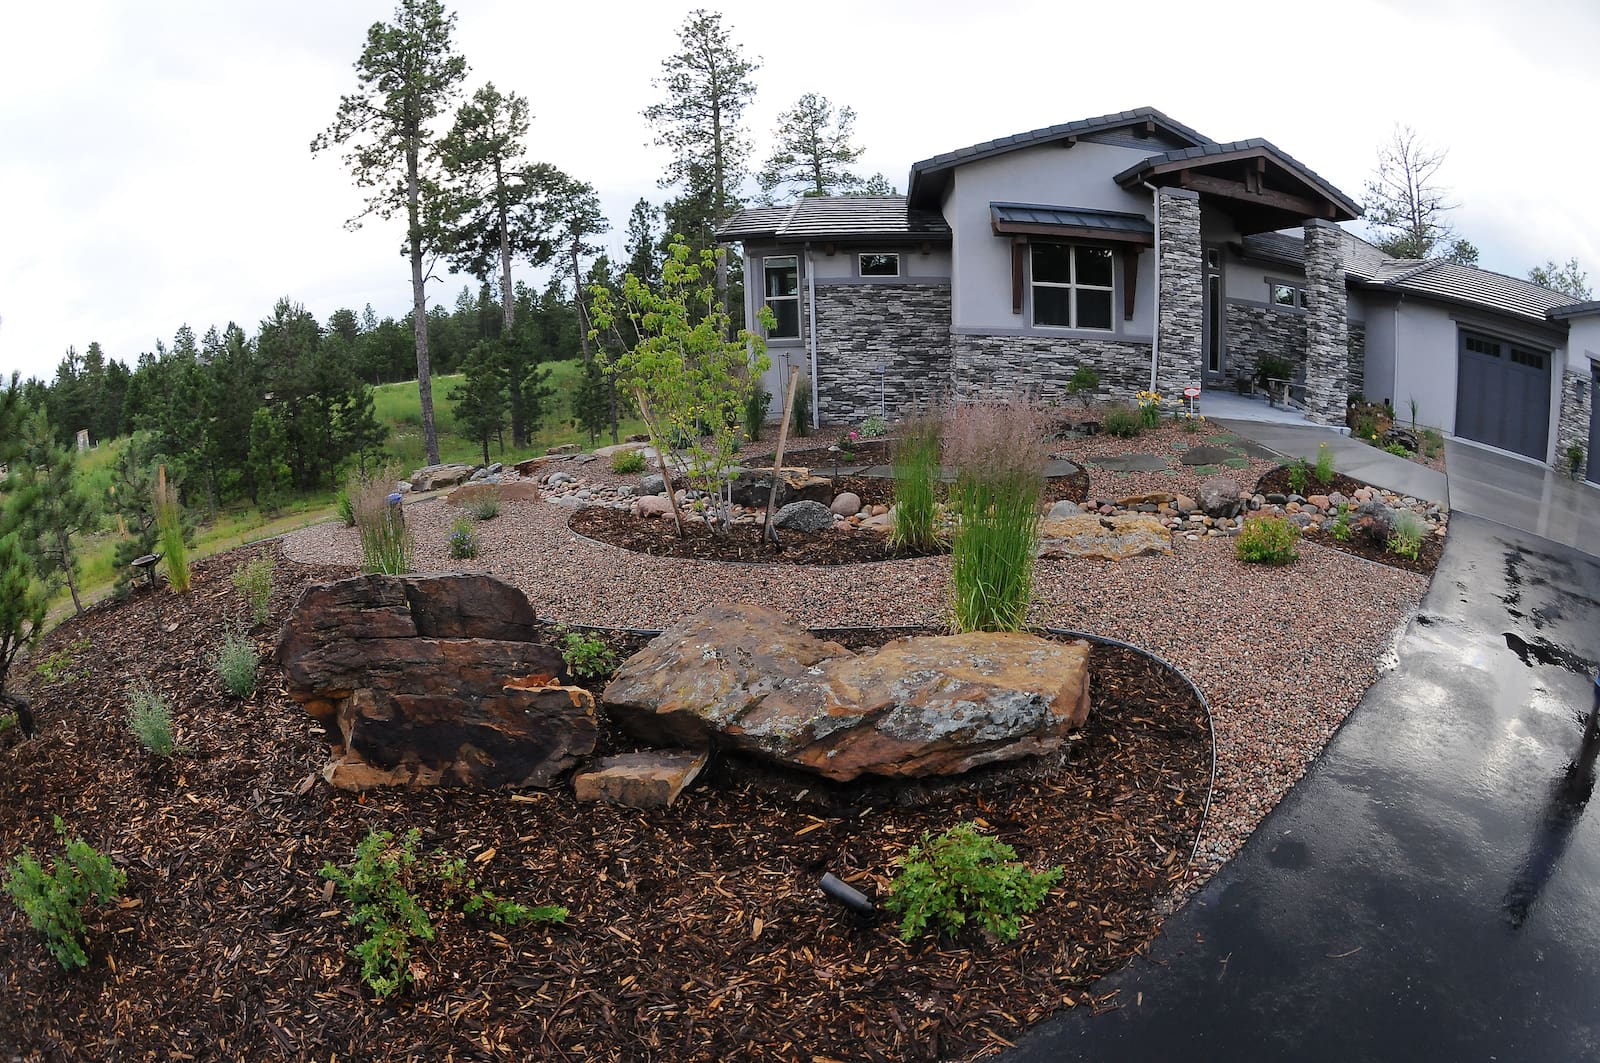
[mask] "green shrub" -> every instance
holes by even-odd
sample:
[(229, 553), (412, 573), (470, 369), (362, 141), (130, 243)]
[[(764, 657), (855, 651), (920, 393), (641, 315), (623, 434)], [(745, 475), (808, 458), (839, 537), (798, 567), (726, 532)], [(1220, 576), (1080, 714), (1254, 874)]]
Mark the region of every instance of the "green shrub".
[(264, 624), (269, 617), (270, 603), (274, 579), (274, 563), (270, 558), (260, 557), (248, 563), (234, 568), (231, 578), (233, 585), (245, 599), (251, 611), (252, 623), (258, 626)]
[[(744, 400), (743, 417), (744, 429), (748, 440), (755, 441), (759, 439), (767, 417), (772, 398), (771, 394), (757, 385)], [(621, 472), (632, 472), (638, 470), (614, 470)]]
[(127, 725), (142, 746), (149, 752), (161, 758), (172, 757), (179, 749), (175, 735), (170, 704), (146, 682), (133, 684), (128, 690), (129, 706)]
[(1291, 492), (1303, 496), (1309, 488), (1310, 472), (1304, 457), (1296, 459), (1288, 468), (1288, 482)]
[(1137, 411), (1124, 404), (1117, 403), (1106, 407), (1102, 417), (1102, 428), (1109, 435), (1120, 438), (1130, 438), (1138, 436), (1143, 429), (1142, 417)]
[(1364, 442), (1374, 442), (1378, 437), (1378, 425), (1376, 419), (1370, 415), (1363, 415), (1358, 417), (1354, 431), (1355, 436)]
[(320, 874), (335, 884), (350, 907), (348, 923), (363, 934), (351, 954), (361, 961), (363, 980), (382, 998), (402, 991), (411, 980), (409, 957), (414, 940), (433, 941), (435, 934), (431, 917), (412, 893), (416, 885), (416, 848), (421, 832), (413, 827), (398, 843), (391, 832), (372, 830), (358, 846), (353, 863), (346, 869), (326, 862)]
[(639, 473), (644, 470), (646, 463), (642, 452), (638, 450), (630, 450), (615, 453), (611, 459), (611, 468), (614, 473), (624, 475)]
[(210, 659), (213, 669), (233, 696), (243, 699), (248, 697), (254, 692), (259, 658), (256, 643), (241, 632), (233, 631), (226, 634), (214, 649)]
[(1246, 521), (1236, 538), (1236, 555), (1240, 561), (1273, 565), (1283, 565), (1295, 561), (1298, 556), (1294, 546), (1300, 532), (1295, 525), (1282, 517), (1269, 515), (1256, 517)]
[(1287, 360), (1271, 356), (1262, 358), (1258, 361), (1255, 378), (1258, 385), (1262, 390), (1269, 390), (1268, 380), (1292, 380), (1295, 373), (1295, 366)]
[(337, 493), (335, 499), (336, 513), (345, 527), (356, 527), (356, 519), (351, 494), (347, 488)]
[(904, 420), (891, 448), (895, 496), (890, 542), (898, 549), (926, 554), (937, 550), (941, 544), (937, 519), (937, 490), (940, 468), (941, 423), (937, 414), (929, 412), (915, 415)]
[(1048, 453), (1045, 417), (1039, 408), (1024, 398), (959, 404), (946, 425), (944, 445), (948, 463), (958, 469), (951, 494), (960, 516), (952, 541), (951, 587), (953, 624), (956, 631), (1017, 631), (1024, 625), (1031, 598), (1039, 522), (1038, 502), (1043, 490)]
[(88, 638), (79, 638), (61, 649), (44, 657), (34, 667), (35, 673), (47, 684), (74, 682), (79, 677), (78, 673), (74, 670), (78, 657), (88, 651), (92, 644)]
[(1412, 456), (1412, 452), (1402, 444), (1398, 442), (1393, 442), (1381, 448), (1387, 453), (1409, 460)]
[(482, 522), (494, 519), (501, 513), (501, 496), (497, 487), (489, 486), (471, 496), (464, 506), (465, 510), (474, 520)]
[(1198, 431), (1200, 424), (1204, 422), (1204, 417), (1201, 415), (1184, 412), (1177, 417), (1183, 431), (1187, 433), (1194, 433)]
[(1154, 391), (1139, 391), (1136, 396), (1138, 413), (1142, 429), (1153, 429), (1159, 427), (1162, 402), (1159, 393)]
[(1582, 443), (1574, 442), (1568, 446), (1566, 453), (1569, 464), (1569, 471), (1572, 479), (1576, 480), (1580, 478), (1580, 474), (1584, 461), (1585, 449)]
[(1387, 548), (1393, 554), (1415, 560), (1419, 558), (1421, 545), (1426, 533), (1425, 522), (1414, 512), (1402, 509), (1397, 511), (1391, 525)]
[(570, 672), (582, 678), (597, 679), (608, 676), (616, 669), (617, 655), (611, 648), (599, 639), (558, 627), (556, 633), (560, 642), (561, 655)]
[(175, 487), (167, 482), (164, 465), (159, 470), (158, 480), (155, 490), (153, 509), (158, 532), (158, 543), (173, 591), (180, 594), (187, 592), (190, 584), (190, 569), (181, 511)]
[(18, 725), (18, 716), (13, 712), (0, 713), (0, 735), (3, 735), (14, 728)]
[(859, 429), (861, 438), (870, 440), (884, 437), (888, 432), (888, 424), (882, 416), (873, 415), (866, 418), (862, 423)]
[(1443, 436), (1437, 429), (1427, 428), (1422, 431), (1420, 439), (1424, 458), (1431, 458), (1443, 449)]
[(1335, 471), (1331, 451), (1326, 442), (1319, 443), (1317, 457), (1313, 471), (1316, 482), (1325, 486), (1332, 483)]
[(791, 408), (791, 430), (797, 437), (808, 437), (811, 433), (812, 388), (809, 376), (802, 375), (797, 382)]
[(1337, 506), (1335, 519), (1329, 530), (1333, 537), (1342, 542), (1349, 542), (1353, 536), (1353, 528), (1350, 513), (1350, 506), (1344, 502)]
[(1095, 393), (1099, 387), (1101, 378), (1097, 371), (1090, 365), (1079, 365), (1067, 383), (1068, 393), (1082, 402), (1087, 402), (1087, 398)]
[(353, 503), (362, 546), (363, 572), (396, 575), (404, 574), (412, 570), (412, 540), (400, 505), (390, 505), (390, 493), (383, 479), (363, 483), (356, 492)]
[(9, 864), (5, 890), (30, 921), (32, 928), (46, 936), (48, 949), (64, 969), (80, 968), (88, 963), (83, 913), (90, 904), (105, 905), (117, 900), (126, 884), (126, 874), (81, 838), (68, 839), (64, 822), (58, 815), (54, 819), (54, 829), (65, 845), (63, 857), (55, 858), (48, 874), (27, 847)]
[(447, 539), (447, 545), (450, 558), (456, 560), (465, 560), (477, 558), (480, 552), (480, 547), (471, 523), (465, 518), (460, 518), (455, 522)]
[(1063, 874), (1058, 866), (1036, 873), (1017, 861), (1014, 849), (990, 836), (979, 834), (974, 823), (964, 822), (932, 839), (926, 831), (898, 862), (901, 869), (891, 885), (886, 907), (901, 916), (899, 933), (907, 941), (922, 933), (932, 923), (952, 934), (970, 921), (1003, 941), (1015, 940), (1021, 928), (1021, 916), (1036, 909)]
[(570, 913), (565, 907), (557, 905), (545, 905), (530, 907), (500, 897), (491, 891), (479, 887), (477, 881), (469, 875), (465, 859), (458, 857), (446, 858), (440, 853), (437, 873), (444, 895), (445, 907), (459, 903), (463, 914), (469, 917), (481, 916), (492, 924), (513, 926), (534, 923), (564, 923)]

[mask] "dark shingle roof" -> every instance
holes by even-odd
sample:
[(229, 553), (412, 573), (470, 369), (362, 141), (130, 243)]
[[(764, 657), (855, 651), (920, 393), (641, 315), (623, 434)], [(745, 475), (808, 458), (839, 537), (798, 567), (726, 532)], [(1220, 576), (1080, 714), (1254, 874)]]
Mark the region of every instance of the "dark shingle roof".
[(1318, 174), (1265, 139), (1253, 138), (1221, 144), (1212, 142), (1151, 156), (1116, 175), (1115, 180), (1125, 187), (1136, 182), (1151, 170), (1170, 163), (1196, 161), (1203, 165), (1206, 158), (1253, 151), (1263, 151), (1271, 156), (1281, 165), (1317, 188), (1349, 212), (1352, 217), (1359, 217), (1362, 212), (1360, 205)]
[(950, 239), (950, 228), (938, 212), (908, 209), (906, 196), (839, 196), (835, 197), (806, 197), (784, 206), (753, 208), (740, 212), (717, 230), (718, 240), (728, 241), (755, 238), (770, 238), (787, 241), (833, 239), (873, 240), (908, 239), (944, 241)]
[(1006, 153), (1021, 148), (1055, 141), (1087, 133), (1150, 122), (1176, 138), (1198, 145), (1211, 144), (1210, 139), (1190, 128), (1173, 120), (1154, 108), (1143, 107), (1132, 110), (1059, 124), (972, 145), (947, 152), (913, 163), (908, 183), (908, 197), (919, 202), (926, 198), (925, 189), (939, 183), (942, 175), (955, 166)]
[[(1247, 257), (1282, 263), (1303, 269), (1304, 244), (1302, 235), (1293, 233), (1269, 232), (1244, 236), (1241, 241), (1242, 251)], [(1374, 280), (1385, 266), (1402, 261), (1389, 258), (1379, 248), (1343, 230), (1343, 252), (1345, 268), (1348, 275), (1364, 281)]]
[(1079, 228), (1099, 229), (1130, 233), (1153, 234), (1154, 228), (1150, 220), (1139, 214), (1081, 208), (995, 202), (990, 204), (993, 221), (1004, 223), (1063, 226)]
[(1566, 319), (1600, 313), (1600, 301), (1590, 300), (1553, 308), (1548, 312), (1548, 316), (1553, 319)]

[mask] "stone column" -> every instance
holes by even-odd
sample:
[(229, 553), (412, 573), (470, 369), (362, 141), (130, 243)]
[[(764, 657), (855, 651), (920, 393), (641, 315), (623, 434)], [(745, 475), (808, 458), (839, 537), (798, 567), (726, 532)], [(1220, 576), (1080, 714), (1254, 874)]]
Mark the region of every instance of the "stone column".
[(1166, 398), (1179, 397), (1183, 388), (1200, 381), (1203, 316), (1202, 255), (1199, 194), (1192, 190), (1158, 188), (1159, 232), (1158, 352), (1157, 389)]
[(1304, 251), (1306, 318), (1306, 402), (1308, 419), (1319, 424), (1344, 425), (1348, 396), (1350, 354), (1347, 336), (1347, 303), (1342, 230), (1331, 222), (1319, 219), (1307, 219), (1304, 229)]
[(1583, 447), (1585, 452), (1584, 462), (1579, 471), (1580, 479), (1584, 476), (1585, 466), (1600, 469), (1600, 460), (1591, 464), (1588, 447), (1593, 401), (1592, 373), (1590, 359), (1580, 354), (1574, 355), (1569, 349), (1567, 370), (1563, 375), (1561, 384), (1557, 441), (1553, 461), (1554, 468), (1563, 475), (1569, 472), (1568, 448), (1575, 443)]

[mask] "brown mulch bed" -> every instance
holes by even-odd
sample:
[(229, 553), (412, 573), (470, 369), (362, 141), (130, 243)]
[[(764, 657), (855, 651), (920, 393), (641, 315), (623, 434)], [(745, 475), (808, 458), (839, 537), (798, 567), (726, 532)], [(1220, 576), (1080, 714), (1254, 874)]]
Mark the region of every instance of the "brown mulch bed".
[[(240, 552), (199, 563), (188, 597), (162, 596), (159, 625), (151, 597), (96, 609), (47, 636), (43, 654), (88, 637), (75, 678), (46, 686), (26, 668), (41, 732), (1, 754), (0, 855), (53, 848), (52, 815), (114, 858), (130, 877), (123, 905), (91, 915), (90, 968), (63, 975), (15, 908), (0, 906), (0, 1054), (49, 1060), (154, 1059), (926, 1059), (984, 1054), (1064, 1004), (1094, 1006), (1091, 981), (1122, 964), (1156, 931), (1160, 906), (1183, 876), (1209, 788), (1210, 737), (1201, 705), (1176, 675), (1127, 650), (1094, 649), (1095, 709), (1086, 728), (1053, 763), (1022, 774), (993, 772), (967, 786), (834, 788), (795, 778), (782, 787), (720, 759), (672, 811), (646, 812), (574, 804), (569, 792), (333, 791), (315, 777), (326, 756), (319, 725), (284, 697), (280, 670), (264, 662), (256, 694), (242, 703), (225, 695), (204, 660), (213, 642), (243, 611), (227, 579)], [(568, 906), (570, 922), (551, 928), (499, 928), (441, 918), (437, 940), (413, 952), (417, 986), (393, 1004), (372, 999), (349, 952), (354, 934), (318, 872), (326, 860), (346, 864), (367, 830), (421, 828), (424, 851), (466, 856), (482, 883), (511, 899)], [(881, 898), (898, 855), (923, 832), (978, 818), (1032, 865), (1062, 864), (1065, 878), (1010, 946), (971, 933), (902, 944), (887, 923), (863, 927), (823, 900), (815, 881), (827, 869)], [(187, 754), (158, 765), (141, 752), (123, 725), (127, 684), (148, 679), (171, 701)], [(272, 627), (307, 582), (348, 571), (279, 564)]]
[[(1336, 491), (1352, 498), (1356, 490), (1371, 486), (1341, 473), (1335, 472), (1330, 482), (1325, 484), (1318, 481), (1308, 463), (1308, 483), (1304, 491), (1298, 492), (1304, 496), (1316, 494), (1330, 494)], [(1291, 466), (1281, 465), (1270, 470), (1260, 477), (1255, 488), (1255, 493), (1288, 495), (1294, 493), (1289, 482)]]
[[(1306, 540), (1390, 566), (1430, 576), (1435, 570), (1444, 550), (1444, 538), (1431, 534), (1431, 525), (1429, 533), (1423, 537), (1418, 558), (1412, 559), (1390, 552), (1385, 543), (1375, 541), (1357, 530), (1349, 540), (1338, 540), (1326, 528), (1316, 531), (1303, 530), (1302, 535)], [(1340, 473), (1335, 473), (1330, 484), (1323, 485), (1313, 479), (1307, 494), (1325, 494), (1337, 491), (1353, 498), (1355, 490), (1371, 486)], [(1288, 482), (1289, 468), (1281, 465), (1262, 476), (1256, 486), (1256, 494), (1291, 494)]]
[[(792, 437), (786, 442), (784, 465), (810, 468), (816, 474), (825, 475), (830, 467), (845, 465), (850, 466), (887, 465), (892, 463), (891, 441), (886, 439), (866, 440), (859, 441), (853, 451), (853, 458), (847, 459), (839, 453), (827, 449), (837, 442), (837, 435), (815, 434), (798, 440)], [(753, 456), (744, 464), (750, 468), (771, 468), (773, 456), (771, 452), (758, 456)]]
[(775, 552), (756, 524), (734, 524), (726, 536), (719, 536), (703, 524), (686, 524), (684, 537), (678, 535), (671, 518), (650, 518), (634, 515), (627, 510), (595, 506), (575, 511), (568, 524), (574, 532), (604, 543), (655, 556), (726, 562), (808, 565), (841, 565), (902, 559), (927, 555), (893, 549), (885, 535), (871, 531), (826, 530), (815, 534), (781, 529), (776, 533), (784, 549)]

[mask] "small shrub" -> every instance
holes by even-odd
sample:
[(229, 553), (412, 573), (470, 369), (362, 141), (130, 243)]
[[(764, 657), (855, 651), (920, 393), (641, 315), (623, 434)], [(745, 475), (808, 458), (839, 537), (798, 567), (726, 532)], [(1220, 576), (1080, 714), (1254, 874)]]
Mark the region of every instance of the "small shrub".
[(466, 861), (461, 857), (447, 858), (439, 854), (437, 872), (445, 897), (446, 908), (459, 902), (463, 915), (470, 917), (481, 916), (492, 924), (512, 926), (534, 923), (564, 923), (570, 913), (565, 907), (557, 905), (545, 905), (530, 907), (500, 897), (491, 891), (479, 887), (477, 881), (469, 875)]
[(1329, 530), (1333, 537), (1342, 542), (1347, 542), (1351, 540), (1354, 534), (1349, 505), (1342, 502), (1337, 508), (1335, 519)]
[(866, 418), (859, 428), (860, 436), (865, 439), (879, 439), (888, 434), (888, 424), (882, 416), (873, 415)]
[(797, 382), (791, 408), (791, 429), (797, 437), (808, 437), (811, 433), (812, 390), (810, 378), (802, 375)]
[(926, 553), (934, 552), (941, 545), (937, 517), (937, 487), (940, 469), (941, 423), (937, 413), (928, 412), (915, 415), (904, 420), (891, 448), (895, 498), (890, 542), (897, 549)]
[(1427, 428), (1422, 431), (1421, 438), (1421, 444), (1424, 458), (1430, 458), (1442, 451), (1444, 443), (1442, 434), (1436, 429)]
[(257, 626), (264, 624), (268, 619), (274, 578), (274, 563), (270, 558), (261, 557), (234, 569), (231, 578), (233, 585), (245, 599), (251, 611), (252, 621)]
[(170, 704), (147, 683), (136, 683), (128, 689), (129, 707), (127, 725), (144, 749), (158, 757), (169, 758), (179, 750), (175, 735)]
[(1313, 471), (1316, 482), (1325, 486), (1332, 482), (1334, 474), (1333, 460), (1330, 448), (1325, 442), (1319, 444), (1317, 456)]
[(582, 678), (597, 679), (608, 676), (616, 669), (617, 654), (601, 640), (559, 627), (556, 632), (559, 639), (561, 655), (569, 671)]
[(248, 697), (254, 692), (259, 656), (255, 642), (240, 632), (228, 632), (214, 649), (210, 659), (213, 669), (233, 696), (243, 699)]
[(1413, 431), (1417, 429), (1417, 421), (1419, 410), (1419, 401), (1414, 397), (1409, 397), (1408, 401), (1410, 420)]
[(860, 438), (859, 432), (852, 429), (840, 434), (836, 446), (840, 461), (849, 462), (855, 459), (855, 448)]
[(1580, 475), (1584, 461), (1585, 451), (1583, 444), (1574, 441), (1567, 449), (1566, 454), (1568, 460), (1570, 476), (1575, 480), (1580, 479)]
[(625, 475), (638, 473), (644, 470), (646, 463), (642, 452), (638, 450), (630, 450), (616, 453), (611, 458), (611, 468), (614, 473)]
[(471, 523), (464, 517), (456, 521), (447, 540), (448, 551), (451, 559), (458, 560), (476, 559), (481, 551)]
[(399, 503), (391, 504), (389, 491), (383, 479), (361, 483), (353, 499), (357, 526), (361, 538), (364, 572), (400, 575), (411, 571), (412, 540)]
[(935, 922), (941, 930), (955, 932), (970, 921), (1004, 941), (1015, 940), (1021, 928), (1021, 916), (1036, 909), (1063, 874), (1058, 866), (1036, 873), (1017, 861), (1014, 849), (992, 837), (978, 833), (975, 823), (964, 822), (932, 839), (926, 831), (898, 862), (901, 869), (891, 885), (886, 907), (901, 915), (900, 936), (909, 941)]
[[(747, 437), (750, 441), (758, 440), (765, 423), (772, 398), (771, 394), (757, 384), (745, 400), (743, 410), (744, 429)], [(638, 470), (614, 470), (620, 472), (630, 472)]]
[(1241, 561), (1274, 565), (1285, 565), (1297, 559), (1298, 555), (1294, 547), (1299, 534), (1298, 527), (1282, 517), (1268, 515), (1247, 520), (1236, 538), (1236, 556)]
[(1188, 433), (1193, 433), (1198, 432), (1200, 424), (1204, 422), (1205, 419), (1203, 415), (1193, 414), (1186, 412), (1178, 416), (1178, 420), (1183, 430)]
[(1376, 440), (1378, 434), (1378, 424), (1375, 418), (1369, 415), (1358, 417), (1354, 430), (1356, 437), (1364, 441)]
[(4, 735), (18, 725), (18, 716), (13, 712), (0, 713), (0, 735)]
[(1387, 445), (1382, 448), (1385, 452), (1395, 456), (1408, 459), (1412, 456), (1412, 452), (1402, 444), (1398, 442), (1394, 442)]
[(30, 921), (32, 928), (46, 936), (48, 949), (64, 969), (82, 968), (88, 963), (83, 913), (92, 904), (107, 905), (118, 898), (126, 884), (126, 874), (81, 838), (68, 839), (64, 821), (56, 815), (53, 828), (64, 843), (64, 855), (54, 859), (48, 874), (27, 847), (9, 864), (5, 890)]
[(160, 466), (153, 504), (154, 515), (158, 531), (158, 543), (173, 591), (180, 594), (186, 593), (190, 584), (190, 570), (181, 511), (176, 490), (166, 479), (165, 466)]
[(1263, 390), (1269, 390), (1269, 380), (1292, 380), (1295, 373), (1295, 367), (1289, 360), (1269, 356), (1261, 358), (1258, 362), (1256, 372), (1256, 383)]
[(389, 831), (371, 831), (358, 846), (353, 864), (344, 869), (327, 862), (321, 870), (322, 877), (334, 883), (351, 909), (347, 921), (363, 935), (351, 953), (362, 962), (362, 979), (382, 998), (401, 992), (411, 980), (409, 957), (414, 940), (432, 941), (435, 935), (432, 919), (414, 895), (419, 829), (413, 828), (398, 843)]
[(1291, 492), (1303, 496), (1309, 488), (1310, 478), (1310, 471), (1304, 458), (1298, 458), (1288, 468), (1288, 483)]
[(349, 489), (343, 489), (336, 494), (335, 501), (336, 512), (344, 527), (356, 527), (355, 511)]
[(1091, 365), (1079, 365), (1066, 385), (1069, 394), (1087, 404), (1087, 399), (1096, 392), (1100, 384), (1100, 375)]
[(494, 519), (501, 513), (501, 498), (498, 488), (489, 487), (473, 495), (464, 507), (466, 511), (474, 520), (482, 522)]
[(1109, 405), (1105, 410), (1102, 419), (1102, 428), (1109, 435), (1120, 438), (1132, 438), (1140, 434), (1144, 427), (1142, 417), (1138, 412), (1124, 404)]
[(1387, 548), (1393, 554), (1415, 560), (1419, 559), (1421, 544), (1426, 532), (1425, 523), (1415, 512), (1402, 509), (1396, 513), (1390, 529)]

